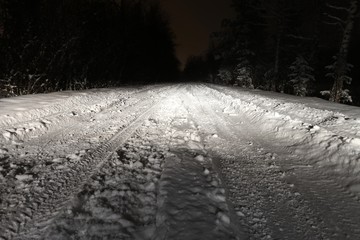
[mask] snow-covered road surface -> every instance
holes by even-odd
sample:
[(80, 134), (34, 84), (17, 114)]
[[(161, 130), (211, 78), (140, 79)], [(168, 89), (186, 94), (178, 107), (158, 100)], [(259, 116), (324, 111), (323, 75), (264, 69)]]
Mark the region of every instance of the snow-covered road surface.
[(4, 99), (0, 100), (0, 239), (136, 239), (140, 240), (234, 239), (360, 239), (360, 108), (333, 104), (310, 98), (302, 99), (284, 95), (212, 85), (196, 84), (178, 85), (158, 85), (136, 88), (106, 89), (78, 92), (68, 92)]

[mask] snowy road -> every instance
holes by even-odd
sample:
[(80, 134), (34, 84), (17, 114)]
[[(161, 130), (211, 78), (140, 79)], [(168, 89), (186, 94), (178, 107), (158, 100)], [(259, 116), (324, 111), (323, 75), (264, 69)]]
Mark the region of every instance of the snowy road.
[(312, 99), (303, 104), (296, 98), (279, 95), (269, 96), (265, 93), (201, 84), (157, 85), (139, 88), (105, 89), (96, 91), (70, 92), (6, 99), (0, 102), (0, 239), (170, 239), (300, 239), (360, 239), (360, 153), (360, 112), (358, 108), (345, 107)]

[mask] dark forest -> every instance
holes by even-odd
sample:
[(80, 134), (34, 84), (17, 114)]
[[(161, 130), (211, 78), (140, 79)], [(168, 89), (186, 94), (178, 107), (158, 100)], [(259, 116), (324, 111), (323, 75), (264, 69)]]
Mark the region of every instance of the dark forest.
[(242, 87), (276, 91), (302, 96), (316, 96), (328, 99), (332, 101), (360, 105), (360, 85), (360, 49), (357, 43), (360, 39), (359, 13), (357, 0), (342, 1), (338, 0), (306, 0), (302, 1), (282, 0), (267, 1), (263, 0), (233, 0), (233, 7), (236, 12), (236, 19), (223, 19), (222, 30), (213, 34), (211, 38), (209, 50), (206, 56), (194, 56), (189, 58), (184, 71), (186, 78), (194, 80), (207, 77), (210, 82), (238, 85)]
[(167, 81), (175, 79), (179, 64), (175, 54), (174, 37), (167, 20), (159, 6), (155, 1), (142, 1), (124, 0), (120, 1), (98, 0), (66, 0), (62, 1), (40, 0), (1, 0), (0, 51), (0, 76), (3, 95), (17, 95), (55, 91), (117, 86), (127, 84), (142, 84)]

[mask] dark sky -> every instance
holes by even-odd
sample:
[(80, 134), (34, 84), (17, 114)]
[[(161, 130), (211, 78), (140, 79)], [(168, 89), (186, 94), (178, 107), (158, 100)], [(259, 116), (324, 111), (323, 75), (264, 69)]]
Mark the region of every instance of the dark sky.
[(171, 25), (173, 30), (176, 35), (176, 43), (178, 44), (177, 53), (179, 60), (184, 64), (189, 55), (200, 55), (207, 49), (209, 41), (209, 34), (219, 29), (222, 19), (232, 15), (232, 9), (230, 8), (231, 0), (161, 0), (164, 9), (167, 13), (170, 19)]

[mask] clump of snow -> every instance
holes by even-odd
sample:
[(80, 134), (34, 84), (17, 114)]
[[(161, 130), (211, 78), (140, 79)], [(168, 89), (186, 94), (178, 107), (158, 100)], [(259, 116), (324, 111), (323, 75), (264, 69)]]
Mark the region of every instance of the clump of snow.
[(204, 162), (205, 159), (203, 155), (198, 155), (195, 157), (195, 161), (196, 160), (200, 162)]

